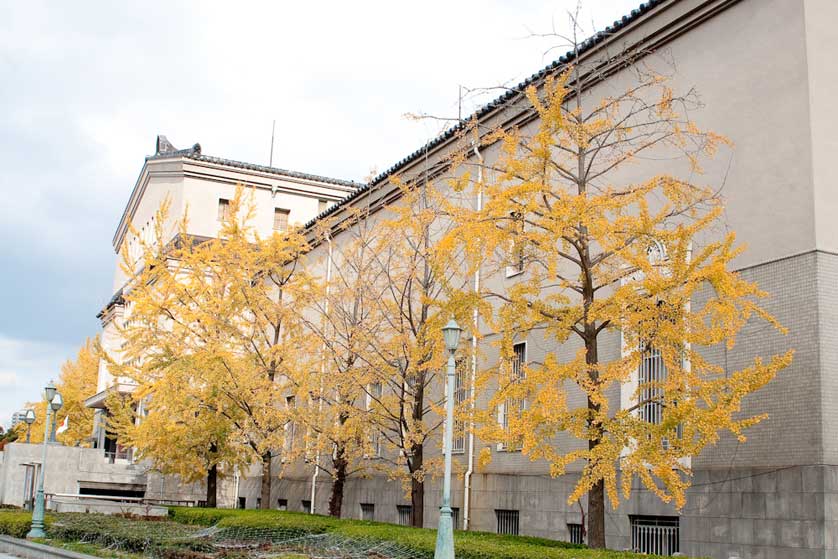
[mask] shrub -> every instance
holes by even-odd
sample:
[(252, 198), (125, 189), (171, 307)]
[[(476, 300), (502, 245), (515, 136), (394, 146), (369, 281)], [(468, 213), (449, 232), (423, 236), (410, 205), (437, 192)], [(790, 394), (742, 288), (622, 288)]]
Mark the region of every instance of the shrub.
[(6, 509), (0, 512), (0, 534), (6, 535), (19, 538), (25, 538), (31, 527), (31, 513), (20, 511), (15, 511)]

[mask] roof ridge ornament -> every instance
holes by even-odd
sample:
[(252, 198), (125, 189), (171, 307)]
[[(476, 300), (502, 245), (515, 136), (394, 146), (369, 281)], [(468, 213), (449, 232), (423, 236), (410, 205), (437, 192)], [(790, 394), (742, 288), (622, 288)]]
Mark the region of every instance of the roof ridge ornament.
[(161, 134), (157, 136), (156, 143), (155, 155), (167, 154), (172, 153), (177, 151), (177, 150), (165, 135)]

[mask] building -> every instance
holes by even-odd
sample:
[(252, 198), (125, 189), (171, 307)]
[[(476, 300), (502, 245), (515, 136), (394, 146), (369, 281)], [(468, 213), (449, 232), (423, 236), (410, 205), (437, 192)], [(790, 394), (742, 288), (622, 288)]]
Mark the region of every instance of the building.
[(16, 425), (25, 421), (26, 411), (22, 410), (13, 413), (11, 417), (11, 424), (10, 428), (14, 428)]
[[(694, 475), (686, 506), (680, 512), (639, 487), (630, 500), (606, 515), (607, 546), (712, 557), (815, 558), (838, 557), (836, 504), (838, 485), (834, 409), (838, 294), (838, 231), (831, 216), (838, 201), (835, 188), (838, 175), (828, 156), (838, 149), (833, 129), (838, 122), (838, 111), (830, 101), (838, 92), (838, 73), (828, 54), (838, 49), (838, 33), (830, 23), (838, 14), (838, 4), (821, 0), (664, 0), (647, 2), (600, 35), (582, 44), (581, 60), (604, 61), (628, 49), (653, 66), (656, 54), (675, 62), (675, 88), (696, 88), (705, 107), (693, 116), (700, 126), (726, 134), (736, 145), (733, 156), (708, 171), (723, 177), (727, 225), (749, 249), (734, 261), (735, 270), (771, 294), (765, 307), (790, 330), (787, 338), (748, 325), (732, 351), (713, 347), (708, 357), (736, 368), (757, 355), (769, 355), (791, 346), (797, 350), (793, 364), (746, 401), (744, 413), (768, 412), (769, 418), (749, 431), (745, 445), (728, 436), (691, 459)], [(552, 480), (546, 466), (492, 445), (492, 464), (455, 483), (453, 499), (459, 528), (519, 533), (568, 540), (579, 538), (581, 507), (566, 505), (575, 474)], [(452, 130), (413, 153), (328, 213), (339, 218), (345, 205), (371, 205), (391, 198), (397, 190), (388, 178), (395, 172), (407, 178), (436, 177), (445, 171), (445, 156), (457, 140)], [(400, 485), (382, 478), (357, 479), (347, 484), (343, 512), (350, 517), (399, 522), (410, 509)], [(312, 476), (287, 476), (275, 483), (276, 502), (298, 511), (311, 508)], [(508, 93), (476, 113), (486, 128), (515, 120), (515, 92)], [(522, 360), (540, 362), (548, 350), (561, 354), (563, 349), (546, 346), (536, 333), (522, 340)], [(590, 90), (595, 98), (631, 78), (617, 69)], [(426, 489), (424, 525), (434, 526), (440, 488)], [(519, 85), (538, 84), (562, 67), (560, 60)], [(620, 356), (619, 335), (599, 346), (604, 355)], [(326, 511), (327, 485), (321, 478), (314, 509)], [(467, 471), (474, 458), (464, 444), (459, 471)], [(475, 453), (488, 446), (476, 439)]]
[[(723, 170), (728, 224), (750, 248), (735, 261), (736, 270), (772, 294), (765, 307), (790, 330), (787, 338), (746, 326), (735, 349), (713, 348), (710, 357), (733, 366), (792, 345), (796, 350), (795, 363), (747, 401), (745, 412), (768, 412), (769, 418), (750, 431), (746, 445), (727, 437), (691, 460), (694, 476), (686, 507), (679, 512), (642, 488), (606, 518), (608, 547), (647, 550), (666, 541), (666, 551), (725, 559), (731, 556), (808, 559), (838, 557), (838, 441), (832, 435), (838, 424), (833, 402), (838, 395), (836, 340), (838, 336), (838, 226), (832, 217), (838, 207), (838, 172), (830, 159), (838, 150), (835, 130), (838, 126), (838, 74), (831, 56), (838, 51), (838, 5), (828, 0), (650, 0), (581, 47), (582, 60), (604, 60), (628, 50), (654, 65), (654, 54), (676, 61), (675, 86), (698, 89), (705, 107), (696, 117), (701, 126), (727, 134), (738, 146)], [(161, 136), (155, 155), (147, 158), (114, 238), (115, 251), (132, 242), (126, 232), (129, 219), (143, 235), (160, 201), (169, 193), (175, 214), (189, 202), (193, 235), (212, 237), (218, 232), (218, 216), (237, 181), (257, 187), (260, 227), (267, 231), (284, 220), (307, 222), (324, 213), (338, 218), (349, 205), (390, 203), (398, 191), (388, 178), (395, 172), (411, 177), (438, 176), (456, 139), (451, 130), (365, 185), (203, 156), (199, 146), (177, 151)], [(457, 458), (468, 479), (456, 482), (453, 496), (459, 528), (517, 533), (569, 540), (580, 538), (581, 508), (565, 503), (576, 475), (552, 479), (546, 467), (512, 451), (492, 447), (493, 462), (481, 471), (468, 467), (485, 444), (475, 439)], [(343, 511), (348, 517), (400, 522), (410, 512), (399, 483), (384, 479), (356, 477), (347, 484)], [(325, 511), (329, 483), (313, 475), (313, 466), (304, 464), (273, 484), (272, 506), (294, 510)], [(120, 344), (114, 326), (122, 317), (121, 289), (128, 278), (116, 271), (113, 298), (101, 313), (104, 347), (116, 352)], [(515, 94), (509, 92), (476, 114), (489, 127), (516, 118)], [(130, 453), (100, 427), (95, 437), (102, 462), (131, 464)], [(107, 391), (131, 391), (130, 383), (111, 377), (103, 363), (98, 392), (86, 401), (104, 416)], [(251, 475), (232, 491), (234, 505), (255, 506), (259, 483)], [(522, 341), (521, 360), (537, 361), (553, 349), (533, 335)], [(434, 480), (426, 493), (424, 525), (434, 525), (439, 492)], [(628, 77), (618, 68), (591, 89), (594, 96)], [(563, 67), (560, 61), (532, 76), (524, 85), (537, 85)], [(604, 343), (604, 355), (620, 355), (618, 335)]]

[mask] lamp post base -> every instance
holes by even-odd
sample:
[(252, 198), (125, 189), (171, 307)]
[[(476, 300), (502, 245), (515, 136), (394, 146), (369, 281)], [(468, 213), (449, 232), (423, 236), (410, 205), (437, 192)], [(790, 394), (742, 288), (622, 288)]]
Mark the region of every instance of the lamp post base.
[(454, 549), (453, 530), (452, 509), (448, 506), (444, 506), (440, 508), (440, 514), (434, 559), (455, 559)]

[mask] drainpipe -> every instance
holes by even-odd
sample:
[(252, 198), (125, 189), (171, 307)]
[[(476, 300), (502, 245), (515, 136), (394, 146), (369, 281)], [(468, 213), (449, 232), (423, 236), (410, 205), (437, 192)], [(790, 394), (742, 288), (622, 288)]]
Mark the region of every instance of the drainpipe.
[[(317, 481), (320, 470), (320, 458), (319, 449), (316, 449), (315, 466), (315, 470), (312, 476), (310, 500), (311, 503), (310, 510), (311, 515), (316, 513), (316, 495)], [(332, 267), (332, 242), (331, 235), (327, 235), (328, 255), (326, 277), (326, 300), (324, 304), (324, 312), (328, 315), (329, 309), (329, 303), (328, 299)], [(323, 380), (325, 373), (325, 361), (326, 343), (322, 345), (321, 375), (320, 388), (322, 393), (323, 387)], [(322, 415), (322, 409), (323, 401), (321, 397), (318, 402), (318, 407), (319, 415)]]
[[(464, 478), (464, 512), (463, 529), (468, 531), (470, 523), (470, 505), (471, 479), (474, 468), (474, 423), (473, 418), (470, 424), (468, 446), (468, 466)], [(471, 392), (470, 405), (472, 416), (475, 408), (475, 391), (477, 360), (477, 335), (479, 324), (479, 314), (476, 308), (473, 312), (471, 370), (470, 388)], [(474, 152), (479, 162), (478, 173), (477, 211), (481, 211), (483, 204), (482, 182), (483, 178), (483, 157), (479, 150), (478, 142), (474, 141)], [(474, 289), (475, 293), (479, 292), (480, 286), (480, 269), (479, 266), (474, 275)]]

